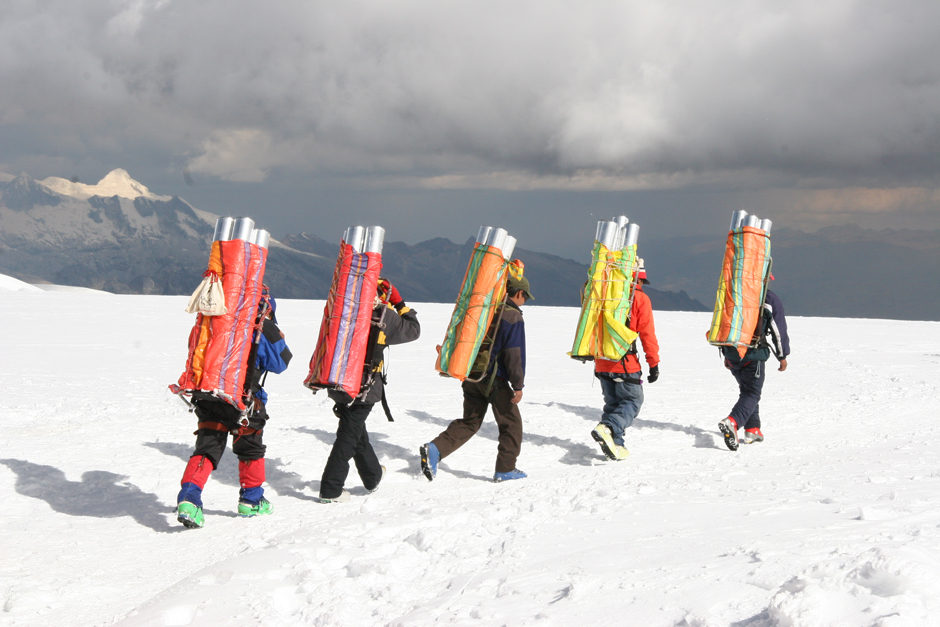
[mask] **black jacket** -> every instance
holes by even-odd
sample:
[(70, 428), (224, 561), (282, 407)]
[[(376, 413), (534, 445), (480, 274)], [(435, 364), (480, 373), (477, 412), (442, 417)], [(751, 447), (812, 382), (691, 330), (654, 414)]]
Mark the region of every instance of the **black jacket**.
[[(380, 340), (382, 359), (384, 359), (385, 346), (408, 343), (419, 338), (420, 334), (420, 325), (415, 311), (411, 309), (402, 303), (398, 310), (388, 305), (384, 318), (384, 342)], [(383, 395), (384, 385), (380, 373), (377, 373), (370, 389), (363, 398), (356, 399), (355, 404), (373, 404), (380, 401)], [(352, 399), (343, 390), (331, 389), (328, 392), (329, 397), (337, 403), (348, 404)]]

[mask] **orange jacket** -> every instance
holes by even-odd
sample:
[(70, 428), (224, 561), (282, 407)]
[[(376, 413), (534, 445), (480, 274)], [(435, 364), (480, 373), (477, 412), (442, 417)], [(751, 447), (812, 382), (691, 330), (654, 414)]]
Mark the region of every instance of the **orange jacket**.
[[(638, 284), (635, 293), (630, 315), (629, 328), (639, 333), (639, 337), (646, 360), (651, 369), (659, 363), (659, 345), (656, 337), (651, 303), (648, 296), (642, 292), (642, 284)], [(595, 359), (595, 372), (638, 373), (642, 369), (636, 354), (628, 354), (623, 359), (616, 361), (601, 359)]]

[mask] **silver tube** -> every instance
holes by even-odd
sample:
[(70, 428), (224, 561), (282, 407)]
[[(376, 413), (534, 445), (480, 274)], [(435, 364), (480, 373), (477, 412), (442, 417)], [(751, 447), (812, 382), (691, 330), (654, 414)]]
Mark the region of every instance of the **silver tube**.
[(733, 230), (741, 227), (744, 220), (747, 215), (747, 211), (739, 210), (733, 212), (731, 222), (730, 229)]
[(213, 237), (213, 241), (227, 241), (231, 239), (235, 221), (233, 217), (220, 217), (216, 223)]
[(504, 244), (502, 248), (502, 254), (506, 260), (510, 260), (517, 242), (516, 238), (512, 236), (507, 236)]
[(624, 241), (623, 247), (632, 246), (637, 244), (640, 227), (637, 223), (632, 223), (627, 226)]
[(600, 221), (598, 225), (596, 240), (612, 250), (616, 242), (617, 237), (619, 233), (619, 227), (615, 222), (609, 221)]
[(364, 249), (363, 252), (370, 253), (376, 253), (381, 254), (383, 249), (385, 230), (382, 226), (369, 226), (366, 230)]
[(760, 224), (760, 218), (753, 214), (746, 217), (744, 221), (744, 225), (751, 227), (759, 228)]
[(254, 221), (250, 218), (246, 218), (242, 217), (235, 220), (231, 240), (239, 240), (250, 241), (251, 232), (254, 228)]
[(488, 236), (486, 244), (502, 251), (506, 238), (508, 234), (506, 230), (501, 228), (494, 228)]
[(269, 247), (270, 239), (270, 233), (263, 229), (257, 229), (252, 232), (252, 236), (251, 243), (256, 244), (258, 247), (266, 249)]
[(772, 220), (768, 219), (761, 220), (760, 228), (765, 231), (765, 233), (769, 235), (771, 231), (772, 225)]
[(365, 228), (362, 226), (353, 226), (348, 229), (346, 243), (351, 246), (356, 253), (362, 252), (363, 246), (363, 241), (365, 233)]
[(481, 226), (478, 232), (476, 240), (477, 243), (485, 245), (490, 234), (494, 227), (488, 226)]
[(629, 219), (625, 216), (621, 215), (621, 216), (614, 217), (612, 221), (616, 223), (619, 228), (617, 238), (612, 249), (618, 250), (623, 249), (626, 235), (626, 229)]

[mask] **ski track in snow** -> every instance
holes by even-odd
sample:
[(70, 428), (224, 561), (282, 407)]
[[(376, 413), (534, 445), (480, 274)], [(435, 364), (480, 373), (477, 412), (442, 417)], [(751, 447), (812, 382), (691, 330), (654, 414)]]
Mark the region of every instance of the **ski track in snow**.
[(768, 372), (761, 412), (767, 441), (726, 451), (716, 427), (736, 399), (736, 385), (704, 338), (711, 314), (656, 312), (663, 378), (646, 388), (646, 405), (626, 437), (631, 456), (620, 464), (606, 461), (588, 434), (600, 415), (601, 395), (589, 366), (567, 359), (578, 311), (569, 308), (527, 307), (528, 371), (522, 410), (526, 433), (518, 466), (530, 474), (526, 481), (492, 484), (497, 429), (490, 416), (475, 439), (442, 463), (437, 479), (429, 483), (420, 473), (417, 451), (462, 411), (459, 384), (434, 373), (434, 346), (441, 342), (452, 305), (417, 304), (423, 335), (419, 342), (391, 348), (388, 397), (397, 422), (387, 423), (379, 407), (368, 420), (372, 441), (388, 473), (379, 491), (368, 496), (352, 468), (347, 484), (353, 498), (346, 504), (320, 505), (315, 497), (336, 426), (326, 394), (312, 395), (302, 385), (322, 315), (323, 301), (279, 301), (278, 316), (295, 357), (287, 373), (269, 376), (267, 494), (276, 506), (272, 517), (241, 519), (235, 515), (238, 488), (236, 460), (229, 450), (204, 490), (206, 528), (187, 531), (175, 521), (175, 499), (196, 421), (166, 389), (181, 373), (192, 317), (182, 313), (187, 298), (55, 292), (9, 292), (0, 296), (0, 315), (7, 331), (1, 368), (7, 445), (0, 459), (0, 489), (5, 507), (0, 530), (0, 625), (121, 626), (190, 625), (612, 625), (714, 627), (867, 625), (885, 627), (940, 624), (940, 428), (936, 422), (940, 383), (940, 323), (791, 317), (791, 365), (786, 373)]

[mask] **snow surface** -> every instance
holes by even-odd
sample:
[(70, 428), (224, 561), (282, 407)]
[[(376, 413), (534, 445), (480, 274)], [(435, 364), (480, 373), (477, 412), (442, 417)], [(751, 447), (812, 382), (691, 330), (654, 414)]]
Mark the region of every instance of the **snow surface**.
[(104, 198), (118, 196), (123, 198), (134, 199), (142, 196), (149, 199), (166, 201), (171, 200), (172, 196), (160, 196), (153, 193), (143, 184), (133, 179), (126, 170), (119, 168), (111, 171), (95, 185), (91, 185), (74, 182), (58, 177), (48, 177), (40, 182), (59, 194), (85, 200), (93, 196), (100, 196)]
[(38, 292), (47, 291), (70, 292), (83, 292), (111, 296), (112, 294), (108, 292), (83, 287), (51, 284), (29, 284), (10, 276), (6, 275), (0, 274), (0, 293), (12, 291), (23, 291)]
[(11, 291), (42, 291), (40, 288), (7, 275), (0, 274), (0, 292)]
[(0, 319), (7, 330), (0, 367), (6, 450), (0, 461), (0, 546), (0, 625), (121, 626), (189, 625), (622, 625), (650, 627), (899, 626), (940, 625), (940, 429), (936, 405), (940, 390), (940, 323), (843, 319), (791, 318), (793, 351), (787, 373), (769, 372), (762, 407), (766, 442), (726, 451), (716, 427), (736, 398), (735, 384), (704, 339), (709, 313), (657, 312), (656, 319), (662, 349), (662, 379), (646, 389), (646, 405), (627, 437), (629, 460), (608, 463), (589, 436), (602, 401), (589, 367), (566, 358), (578, 312), (571, 308), (526, 307), (529, 374), (521, 407), (526, 433), (519, 464), (529, 479), (495, 485), (496, 428), (490, 417), (475, 438), (445, 461), (431, 484), (420, 474), (417, 450), (461, 413), (460, 385), (433, 371), (434, 346), (441, 341), (451, 306), (416, 304), (425, 334), (418, 342), (391, 348), (388, 397), (397, 421), (388, 423), (378, 407), (368, 422), (372, 441), (388, 472), (379, 492), (368, 495), (352, 470), (348, 504), (320, 505), (315, 497), (336, 424), (325, 394), (313, 395), (302, 386), (324, 302), (281, 300), (277, 314), (296, 357), (287, 373), (268, 377), (270, 408), (267, 493), (277, 507), (272, 517), (237, 518), (237, 462), (229, 451), (205, 488), (206, 528), (187, 531), (175, 521), (174, 508), (179, 479), (193, 446), (194, 417), (165, 388), (181, 374), (192, 317), (183, 313), (186, 297), (10, 292), (0, 296)]

